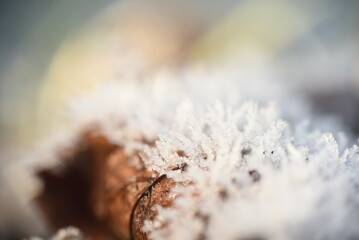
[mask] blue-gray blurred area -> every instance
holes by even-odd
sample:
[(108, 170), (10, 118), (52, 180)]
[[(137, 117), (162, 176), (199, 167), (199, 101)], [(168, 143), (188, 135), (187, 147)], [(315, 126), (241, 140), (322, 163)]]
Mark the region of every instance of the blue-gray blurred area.
[(88, 21), (101, 10), (115, 0), (33, 0), (29, 1), (23, 0), (0, 0), (0, 7), (0, 105), (1, 112), (0, 123), (0, 132), (2, 145), (13, 141), (17, 136), (18, 118), (22, 118), (20, 109), (31, 106), (27, 101), (35, 101), (36, 88), (41, 80), (44, 73), (53, 55), (60, 44), (65, 38)]
[[(33, 0), (29, 1), (23, 0), (0, 0), (0, 47), (1, 51), (0, 60), (0, 67), (1, 75), (3, 75), (5, 70), (10, 67), (15, 55), (20, 54), (33, 54), (34, 61), (44, 61), (56, 48), (65, 36), (91, 18), (94, 14), (113, 0), (66, 0), (62, 1), (54, 0)], [(32, 49), (26, 48), (30, 42)]]

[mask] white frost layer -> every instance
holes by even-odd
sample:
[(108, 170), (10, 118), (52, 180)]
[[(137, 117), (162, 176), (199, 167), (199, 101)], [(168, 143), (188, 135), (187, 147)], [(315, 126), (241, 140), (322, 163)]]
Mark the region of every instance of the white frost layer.
[[(133, 150), (140, 150), (147, 166), (186, 185), (173, 190), (181, 194), (176, 200), (173, 209), (159, 209), (158, 218), (153, 222), (147, 222), (145, 229), (153, 239), (196, 239), (200, 236), (205, 236), (209, 239), (230, 239), (260, 237), (267, 239), (354, 239), (359, 237), (358, 162), (357, 146), (345, 151), (345, 141), (336, 142), (330, 133), (322, 134), (318, 129), (330, 130), (337, 136), (342, 127), (339, 123), (313, 114), (310, 110), (310, 104), (282, 81), (276, 81), (276, 74), (264, 66), (256, 64), (249, 66), (244, 63), (243, 67), (222, 67), (216, 66), (216, 70), (200, 69), (191, 69), (181, 72), (166, 72), (152, 76), (131, 76), (127, 79), (109, 82), (90, 96), (78, 97), (71, 106), (69, 116), (73, 129), (52, 141), (47, 141), (46, 146), (30, 159), (27, 166), (53, 166), (66, 150), (71, 149), (81, 131), (94, 124), (114, 143), (125, 146), (129, 153)], [(169, 169), (184, 163), (188, 165), (187, 170), (181, 173)], [(155, 148), (151, 148), (143, 142), (152, 142), (160, 138)], [(163, 228), (158, 227), (164, 221), (169, 223)], [(185, 156), (178, 156), (177, 151), (183, 152)], [(248, 102), (251, 98), (260, 104)], [(306, 120), (312, 120), (310, 126)]]
[[(229, 109), (218, 103), (204, 115), (195, 118), (195, 109), (189, 103), (180, 109), (172, 132), (161, 136), (155, 148), (148, 148), (144, 157), (147, 166), (183, 184), (173, 190), (178, 196), (173, 207), (166, 209), (157, 207), (159, 213), (155, 221), (147, 221), (144, 230), (149, 232), (151, 239), (198, 239), (204, 236), (209, 239), (359, 239), (359, 149), (356, 145), (340, 154), (338, 145), (330, 133), (317, 134), (284, 122), (277, 117), (273, 107), (259, 108), (254, 102), (249, 102), (234, 110)], [(172, 171), (173, 168), (184, 164), (188, 165), (185, 171)]]
[[(319, 131), (316, 126), (336, 133), (342, 125), (311, 113), (309, 103), (288, 86), (271, 78), (273, 74), (268, 70), (220, 68), (214, 71), (198, 69), (180, 73), (164, 73), (148, 79), (140, 78), (135, 81), (111, 82), (89, 98), (78, 99), (72, 107), (76, 121), (82, 125), (99, 122), (102, 129), (113, 142), (126, 146), (129, 151), (134, 149), (146, 152), (142, 156), (148, 167), (168, 176), (186, 185), (173, 190), (179, 194), (172, 209), (160, 209), (156, 221), (146, 223), (145, 229), (153, 239), (197, 239), (203, 235), (208, 239), (245, 239), (258, 237), (268, 239), (354, 239), (359, 237), (358, 155), (356, 146), (346, 150), (344, 142), (336, 142), (332, 134)], [(170, 170), (185, 163), (189, 166), (184, 172)], [(159, 138), (156, 147), (151, 148), (142, 142), (152, 142)], [(262, 108), (253, 102), (245, 102), (252, 98), (266, 107)], [(306, 119), (314, 120), (310, 126)], [(252, 181), (260, 176), (260, 181)]]
[(339, 132), (347, 130), (336, 118), (324, 117), (313, 112), (310, 102), (284, 81), (277, 80), (278, 74), (267, 63), (263, 64), (258, 62), (250, 63), (236, 62), (236, 65), (228, 66), (218, 66), (213, 70), (207, 67), (187, 68), (182, 71), (157, 73), (151, 76), (139, 74), (135, 76), (130, 74), (119, 81), (109, 81), (91, 95), (80, 96), (73, 100), (68, 109), (68, 116), (75, 129), (94, 124), (98, 125), (102, 131), (106, 133), (113, 142), (124, 145), (129, 149), (140, 147), (137, 145), (144, 140), (148, 142), (156, 140), (159, 134), (170, 131), (177, 115), (176, 111), (179, 105), (187, 101), (191, 102), (196, 109), (196, 115), (205, 114), (207, 107), (219, 102), (234, 109), (239, 108), (245, 101), (253, 100), (261, 104), (271, 104), (276, 106), (280, 111), (281, 116), (291, 123), (307, 125), (314, 131), (321, 130), (332, 132), (336, 137), (340, 137), (340, 147), (345, 146), (345, 139)]

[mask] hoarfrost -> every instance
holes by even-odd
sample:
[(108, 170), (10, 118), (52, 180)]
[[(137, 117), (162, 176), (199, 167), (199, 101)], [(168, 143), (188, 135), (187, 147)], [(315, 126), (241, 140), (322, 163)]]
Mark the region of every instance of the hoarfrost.
[[(72, 126), (65, 138), (57, 136), (57, 141), (49, 141), (39, 154), (50, 157), (48, 161), (36, 161), (38, 155), (30, 157), (30, 166), (56, 165), (57, 152), (61, 152), (60, 142), (66, 148), (74, 144), (82, 130), (94, 125), (113, 143), (124, 146), (127, 153), (139, 152), (147, 167), (180, 183), (172, 192), (179, 195), (170, 209), (157, 206), (158, 214), (155, 220), (146, 222), (144, 228), (152, 239), (244, 239), (249, 238), (282, 239), (359, 239), (359, 181), (358, 146), (346, 148), (346, 143), (338, 132), (343, 129), (343, 125), (331, 121), (310, 111), (309, 102), (284, 82), (274, 82), (275, 77), (266, 71), (256, 70), (266, 74), (253, 78), (241, 69), (222, 69), (217, 66), (217, 70), (190, 69), (174, 73), (166, 72), (152, 76), (138, 76), (134, 79), (109, 82), (91, 95), (75, 99), (68, 110)], [(323, 133), (319, 130), (323, 125), (330, 126), (332, 133)], [(172, 170), (185, 165), (187, 170)], [(259, 87), (249, 91), (254, 85)]]
[[(154, 148), (149, 148), (143, 157), (147, 166), (181, 183), (175, 190), (178, 195), (172, 208), (158, 208), (158, 218), (167, 223), (163, 226), (157, 227), (151, 222), (147, 222), (144, 229), (149, 232), (151, 239), (196, 239), (204, 236), (208, 239), (244, 239), (258, 237), (269, 239), (351, 239), (359, 237), (359, 227), (358, 169), (359, 156), (357, 146), (347, 149), (340, 155), (338, 145), (332, 134), (326, 133), (317, 135), (303, 132), (308, 135), (305, 142), (301, 139), (297, 140), (293, 134), (293, 126), (278, 118), (272, 106), (262, 108), (252, 102), (246, 102), (237, 110), (231, 110), (220, 104), (208, 109), (208, 113), (198, 117), (192, 116), (188, 110), (184, 112), (185, 117), (177, 119), (171, 132), (160, 137)], [(174, 167), (185, 163), (187, 167), (185, 171), (173, 171)], [(178, 155), (179, 150), (184, 154)]]

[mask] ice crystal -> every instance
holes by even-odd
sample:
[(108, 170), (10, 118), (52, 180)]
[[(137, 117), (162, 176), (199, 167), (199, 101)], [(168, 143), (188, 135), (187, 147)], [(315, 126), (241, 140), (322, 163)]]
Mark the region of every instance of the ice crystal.
[[(158, 214), (157, 219), (146, 222), (144, 230), (149, 232), (152, 239), (240, 239), (262, 238), (267, 239), (355, 239), (359, 237), (359, 188), (358, 167), (359, 159), (357, 145), (340, 154), (338, 145), (331, 133), (325, 133), (318, 136), (303, 132), (308, 136), (306, 142), (301, 139), (297, 140), (293, 134), (295, 128), (277, 117), (273, 107), (260, 107), (251, 101), (234, 110), (229, 109), (220, 104), (208, 109), (207, 114), (196, 117), (191, 114), (194, 110), (181, 108), (179, 112), (182, 116), (178, 117), (171, 132), (161, 136), (154, 148), (148, 148), (143, 158), (148, 166), (161, 174), (165, 174), (181, 184), (172, 191), (178, 194), (173, 207), (165, 209), (157, 206)], [(187, 166), (185, 171), (172, 170), (183, 163)], [(157, 223), (166, 222), (164, 226)]]

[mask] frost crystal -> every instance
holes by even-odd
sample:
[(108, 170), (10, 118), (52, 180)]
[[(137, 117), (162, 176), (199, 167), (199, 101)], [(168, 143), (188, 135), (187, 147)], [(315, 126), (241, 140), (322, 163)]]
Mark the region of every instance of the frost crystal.
[[(143, 157), (147, 166), (181, 183), (174, 191), (178, 194), (173, 207), (165, 209), (158, 207), (158, 219), (153, 222), (148, 221), (144, 229), (149, 232), (151, 239), (284, 239), (359, 239), (359, 188), (358, 167), (359, 159), (357, 146), (347, 149), (340, 156), (338, 145), (331, 134), (327, 133), (316, 136), (303, 132), (308, 136), (305, 142), (294, 137), (294, 128), (276, 117), (273, 107), (262, 108), (250, 101), (236, 110), (227, 109), (220, 104), (208, 109), (207, 113), (198, 117), (193, 116), (190, 108), (181, 109), (171, 132), (160, 137), (154, 148), (148, 148)], [(173, 171), (174, 167), (185, 164), (187, 167), (185, 171)], [(156, 226), (156, 221), (167, 222), (164, 226)]]

